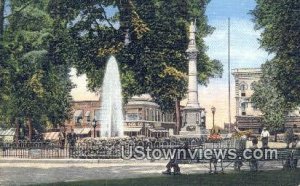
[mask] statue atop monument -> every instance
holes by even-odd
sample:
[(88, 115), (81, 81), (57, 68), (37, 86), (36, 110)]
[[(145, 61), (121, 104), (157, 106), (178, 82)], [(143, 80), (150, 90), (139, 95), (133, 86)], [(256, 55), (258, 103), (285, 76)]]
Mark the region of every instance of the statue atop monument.
[(194, 53), (196, 52), (197, 54), (198, 50), (196, 44), (196, 26), (194, 22), (191, 22), (190, 26), (189, 27), (189, 43), (188, 48), (186, 52), (189, 54), (190, 53)]

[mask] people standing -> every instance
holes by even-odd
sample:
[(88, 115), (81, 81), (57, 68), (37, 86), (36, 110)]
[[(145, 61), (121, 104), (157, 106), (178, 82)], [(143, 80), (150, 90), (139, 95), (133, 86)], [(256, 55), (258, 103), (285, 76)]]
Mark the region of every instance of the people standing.
[(270, 136), (270, 134), (268, 130), (267, 131), (266, 127), (264, 127), (262, 133), (261, 132), (262, 147), (264, 148), (268, 148), (268, 140)]
[(78, 138), (76, 132), (75, 134), (73, 127), (71, 130), (71, 133), (68, 134), (67, 138), (69, 145), (69, 154), (72, 155), (74, 151), (76, 143)]
[(286, 148), (290, 148), (290, 144), (293, 143), (294, 139), (294, 132), (293, 128), (287, 128), (285, 134), (285, 139), (287, 146)]

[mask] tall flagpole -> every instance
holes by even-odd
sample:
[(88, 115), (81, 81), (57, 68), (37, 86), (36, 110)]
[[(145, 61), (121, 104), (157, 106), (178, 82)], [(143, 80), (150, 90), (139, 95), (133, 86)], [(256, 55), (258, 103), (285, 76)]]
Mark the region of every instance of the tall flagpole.
[(230, 78), (231, 76), (230, 71), (231, 73), (230, 66), (230, 16), (228, 19), (228, 110), (229, 126), (229, 133), (231, 133), (231, 83)]

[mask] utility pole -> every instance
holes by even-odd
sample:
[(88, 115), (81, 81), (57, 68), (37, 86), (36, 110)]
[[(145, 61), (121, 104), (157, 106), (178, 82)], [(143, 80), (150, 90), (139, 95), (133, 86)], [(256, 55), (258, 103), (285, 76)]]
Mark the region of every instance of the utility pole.
[(231, 73), (230, 66), (230, 18), (228, 18), (228, 110), (229, 126), (229, 133), (231, 133), (231, 82), (230, 78), (231, 76), (230, 71)]

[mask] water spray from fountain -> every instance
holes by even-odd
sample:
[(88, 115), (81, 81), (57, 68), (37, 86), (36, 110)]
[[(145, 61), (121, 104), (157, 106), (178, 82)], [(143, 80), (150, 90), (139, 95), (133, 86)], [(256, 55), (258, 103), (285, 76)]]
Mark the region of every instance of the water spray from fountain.
[(121, 89), (120, 76), (117, 62), (114, 56), (111, 56), (108, 61), (107, 64), (104, 78), (102, 88), (102, 94), (100, 114), (101, 132), (101, 137), (123, 137), (123, 120), (122, 93)]

